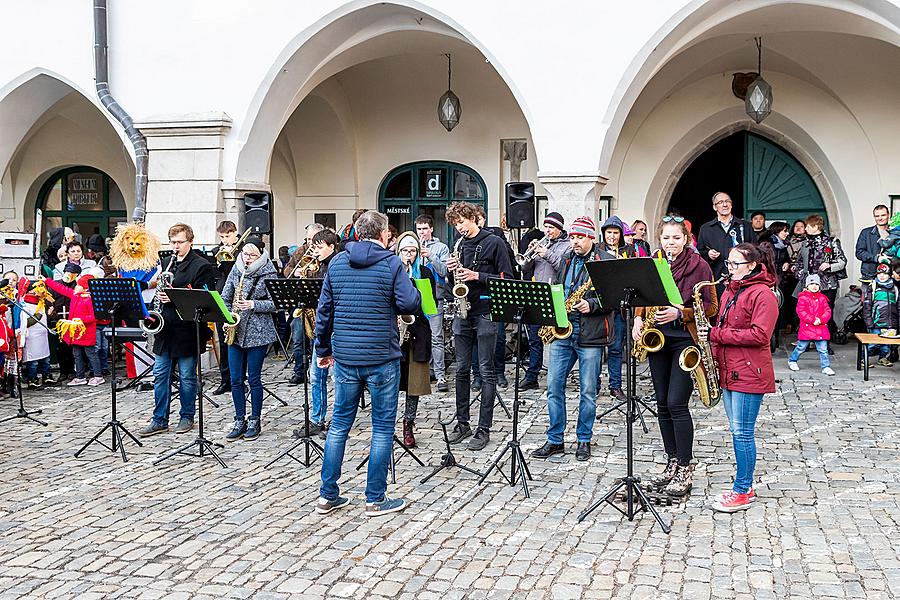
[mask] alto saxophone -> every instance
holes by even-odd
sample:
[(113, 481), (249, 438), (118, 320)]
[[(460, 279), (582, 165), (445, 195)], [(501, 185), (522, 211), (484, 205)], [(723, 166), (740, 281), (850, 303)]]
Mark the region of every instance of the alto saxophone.
[(645, 361), (648, 357), (648, 353), (657, 352), (662, 348), (665, 342), (665, 337), (661, 330), (656, 327), (656, 316), (660, 307), (653, 306), (648, 308), (645, 315), (637, 342), (634, 343), (632, 350), (632, 356), (639, 362)]
[[(544, 344), (548, 344), (558, 339), (566, 339), (572, 335), (573, 328), (570, 321), (565, 328), (551, 325), (545, 325), (538, 329), (538, 334), (541, 340)], [(588, 276), (586, 281), (574, 291), (570, 295), (565, 302), (565, 310), (567, 314), (573, 312), (574, 306), (580, 302), (590, 287), (592, 282)]]
[(415, 322), (415, 315), (399, 315), (398, 320), (399, 338), (401, 346), (407, 341), (410, 335), (409, 327)]
[[(713, 356), (711, 346), (708, 339), (701, 339), (696, 346), (690, 346), (684, 349), (679, 356), (679, 368), (689, 372), (702, 403), (708, 408), (714, 407), (719, 401), (721, 397), (721, 389), (719, 383), (717, 362)], [(698, 329), (704, 328), (708, 331), (709, 321), (705, 314), (702, 298), (702, 288), (707, 287), (714, 287), (727, 277), (723, 276), (714, 281), (706, 281), (698, 283), (693, 287), (692, 293), (694, 316), (695, 322)]]
[(246, 270), (242, 274), (235, 290), (231, 313), (234, 323), (224, 323), (222, 327), (225, 335), (225, 344), (231, 345), (235, 344), (237, 328), (241, 320), (240, 311), (234, 310), (234, 306), (238, 301), (243, 300), (243, 288), (246, 275)]
[(162, 314), (162, 302), (159, 297), (160, 293), (165, 291), (172, 286), (174, 276), (171, 270), (175, 257), (173, 254), (165, 270), (161, 272), (157, 279), (156, 294), (154, 297), (152, 310), (148, 311), (148, 316), (140, 320), (138, 324), (143, 333), (144, 337), (149, 339), (160, 332), (163, 328), (165, 323)]

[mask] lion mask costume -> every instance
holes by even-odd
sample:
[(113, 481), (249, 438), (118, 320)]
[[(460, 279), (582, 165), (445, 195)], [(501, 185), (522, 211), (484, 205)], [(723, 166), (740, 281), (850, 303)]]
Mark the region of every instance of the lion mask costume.
[(139, 223), (120, 223), (117, 228), (115, 237), (112, 242), (110, 250), (110, 257), (114, 266), (121, 271), (149, 271), (154, 269), (159, 261), (159, 252), (161, 245), (159, 238)]

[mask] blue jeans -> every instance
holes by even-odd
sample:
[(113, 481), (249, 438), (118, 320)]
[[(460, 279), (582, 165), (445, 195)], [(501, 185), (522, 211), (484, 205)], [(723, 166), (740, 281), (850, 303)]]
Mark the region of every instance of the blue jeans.
[(298, 376), (303, 376), (304, 372), (303, 368), (304, 362), (303, 352), (304, 346), (309, 347), (309, 340), (304, 341), (305, 335), (302, 318), (295, 318), (290, 322), (292, 349), (294, 359), (293, 370), (293, 375)]
[(623, 350), (625, 346), (626, 324), (619, 311), (614, 311), (614, 335), (613, 340), (608, 349), (608, 355), (609, 385), (610, 390), (622, 390), (622, 372)]
[(540, 326), (536, 325), (527, 325), (527, 339), (529, 350), (529, 357), (528, 366), (522, 382), (534, 382), (538, 381), (541, 369), (543, 365), (543, 344), (538, 335)]
[(747, 493), (752, 485), (756, 459), (755, 425), (764, 394), (756, 394), (732, 391), (724, 389), (722, 398), (732, 435), (737, 469), (733, 487), (735, 493)]
[[(870, 357), (878, 356), (880, 358), (887, 358), (890, 354), (890, 346), (886, 344), (868, 344), (868, 352)], [(882, 328), (873, 328), (868, 332), (872, 334), (878, 335), (882, 332)]]
[(555, 340), (551, 346), (548, 371), (547, 397), (548, 409), (550, 423), (547, 432), (548, 442), (561, 445), (566, 424), (565, 388), (568, 377), (577, 359), (579, 366), (580, 395), (576, 433), (577, 442), (590, 442), (592, 438), (592, 429), (596, 416), (597, 383), (600, 375), (601, 357), (602, 347), (580, 347), (578, 343), (580, 336), (580, 325), (573, 321), (573, 333), (569, 338)]
[(50, 374), (51, 368), (49, 356), (44, 358), (31, 361), (23, 362), (24, 373), (23, 374), (25, 381), (29, 381), (36, 380), (38, 375), (46, 376)]
[(251, 419), (260, 419), (263, 401), (263, 389), (261, 375), (262, 365), (268, 349), (268, 344), (244, 349), (232, 343), (228, 348), (228, 361), (230, 372), (231, 390), (236, 419), (242, 419), (246, 417), (246, 402), (244, 386), (245, 373), (250, 387), (251, 406)]
[(321, 473), (322, 484), (320, 488), (320, 496), (333, 502), (339, 495), (338, 480), (340, 476), (347, 438), (355, 419), (359, 404), (358, 400), (364, 388), (369, 389), (372, 423), (372, 439), (370, 448), (365, 496), (368, 503), (379, 502), (384, 499), (387, 485), (387, 473), (392, 451), (400, 381), (400, 359), (376, 365), (359, 367), (344, 366), (336, 362), (334, 368), (336, 384), (333, 416), (326, 440)]
[(96, 346), (99, 363), (101, 367), (101, 373), (96, 373), (95, 376), (102, 376), (102, 370), (105, 370), (109, 368), (109, 340), (104, 333), (108, 326), (98, 324), (96, 327)]
[(321, 424), (325, 422), (327, 414), (328, 384), (329, 369), (320, 368), (317, 363), (316, 358), (315, 348), (313, 348), (312, 357), (310, 364), (311, 404), (311, 410), (310, 419), (312, 423), (317, 423)]
[(95, 377), (102, 377), (102, 368), (99, 361), (96, 346), (86, 346), (72, 345), (72, 351), (76, 369), (76, 378), (85, 378), (87, 374), (88, 365)]
[(181, 407), (180, 418), (194, 419), (197, 390), (197, 361), (195, 356), (172, 358), (166, 349), (162, 354), (156, 356), (153, 367), (155, 407), (152, 420), (157, 424), (168, 425), (171, 395), (171, 377), (173, 368), (177, 365), (179, 373), (179, 398)]
[(810, 344), (814, 344), (819, 355), (820, 361), (820, 368), (824, 369), (830, 366), (830, 360), (828, 354), (827, 341), (823, 340), (809, 341), (811, 340), (798, 340), (797, 344), (789, 357), (789, 362), (797, 362), (801, 354), (806, 351)]

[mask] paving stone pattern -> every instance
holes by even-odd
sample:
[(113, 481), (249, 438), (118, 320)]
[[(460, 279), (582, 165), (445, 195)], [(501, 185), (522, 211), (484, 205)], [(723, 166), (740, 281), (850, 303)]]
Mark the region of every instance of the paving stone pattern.
[[(210, 458), (178, 457), (154, 468), (152, 460), (191, 438), (168, 433), (146, 440), (143, 449), (128, 443), (129, 463), (96, 445), (74, 459), (76, 449), (105, 422), (108, 412), (108, 387), (26, 392), (29, 407), (43, 407), (48, 428), (16, 420), (0, 429), (0, 459), (5, 467), (0, 489), (0, 598), (390, 598), (396, 600), (474, 598), (730, 598), (891, 598), (900, 596), (900, 537), (897, 533), (900, 496), (900, 418), (897, 409), (899, 369), (875, 368), (868, 383), (851, 366), (855, 347), (839, 347), (835, 377), (820, 375), (812, 353), (802, 359), (803, 372), (790, 373), (780, 352), (778, 360), (779, 391), (765, 398), (759, 422), (758, 502), (751, 510), (733, 515), (714, 514), (707, 506), (711, 498), (731, 485), (733, 457), (723, 409), (695, 405), (697, 465), (693, 493), (685, 504), (660, 510), (672, 524), (671, 536), (663, 535), (648, 515), (629, 522), (608, 506), (578, 525), (575, 517), (625, 470), (625, 430), (618, 414), (596, 425), (594, 455), (588, 463), (576, 463), (573, 450), (547, 461), (530, 460), (532, 498), (502, 482), (496, 473), (481, 487), (466, 473), (446, 471), (424, 485), (417, 483), (428, 471), (404, 457), (389, 493), (412, 501), (406, 511), (371, 520), (363, 516), (365, 470), (353, 469), (366, 455), (370, 425), (367, 411), (361, 411), (347, 451), (343, 489), (354, 505), (323, 518), (312, 511), (319, 487), (319, 462), (309, 469), (285, 459), (267, 470), (264, 465), (291, 442), (290, 431), (302, 421), (301, 387), (273, 383), (272, 388), (291, 402), (288, 408), (266, 399), (262, 435), (257, 441), (228, 444), (221, 454), (228, 466), (223, 470)], [(443, 449), (436, 415), (447, 417), (454, 411), (452, 394), (423, 398), (416, 430), (424, 462), (437, 465)], [(528, 392), (520, 427), (526, 454), (544, 442), (547, 404), (540, 393)], [(649, 475), (663, 466), (658, 430), (651, 419), (649, 435), (635, 427), (636, 472)], [(119, 418), (135, 433), (150, 417), (151, 393), (128, 392), (120, 395)], [(485, 453), (456, 452), (461, 463), (482, 470), (505, 444), (511, 423), (498, 408), (491, 443)], [(208, 431), (221, 441), (233, 415), (229, 398), (222, 395), (220, 409), (207, 406)], [(265, 380), (286, 379), (289, 373), (270, 363)], [(14, 413), (14, 401), (2, 400), (0, 415)], [(574, 414), (575, 386), (569, 386), (570, 414)], [(574, 443), (574, 422), (568, 422), (567, 441)], [(611, 404), (604, 394), (600, 408)]]

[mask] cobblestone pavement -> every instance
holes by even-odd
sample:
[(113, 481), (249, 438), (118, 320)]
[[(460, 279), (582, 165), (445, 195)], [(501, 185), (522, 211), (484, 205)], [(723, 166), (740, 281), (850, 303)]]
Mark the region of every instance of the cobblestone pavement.
[[(897, 518), (900, 501), (900, 418), (896, 409), (899, 369), (875, 368), (867, 383), (851, 366), (853, 346), (839, 347), (835, 377), (820, 375), (812, 352), (801, 360), (802, 372), (789, 373), (782, 352), (778, 356), (779, 392), (766, 397), (759, 421), (758, 503), (748, 511), (732, 515), (715, 514), (707, 507), (711, 496), (729, 487), (734, 466), (723, 409), (695, 408), (697, 465), (693, 495), (681, 506), (660, 508), (665, 519), (673, 521), (671, 535), (664, 535), (647, 514), (630, 523), (608, 506), (578, 524), (575, 517), (625, 470), (625, 431), (619, 414), (596, 425), (594, 456), (588, 463), (575, 462), (573, 452), (547, 461), (529, 460), (534, 479), (529, 500), (494, 474), (480, 487), (470, 474), (446, 471), (423, 485), (418, 482), (429, 471), (404, 458), (389, 493), (412, 500), (405, 511), (373, 520), (362, 516), (364, 472), (353, 469), (365, 456), (370, 422), (363, 410), (348, 447), (343, 486), (354, 506), (323, 518), (312, 511), (319, 484), (319, 462), (309, 469), (285, 459), (268, 469), (263, 466), (291, 442), (290, 432), (303, 418), (298, 387), (273, 385), (291, 403), (288, 408), (266, 400), (263, 435), (257, 441), (229, 444), (220, 452), (227, 469), (206, 458), (177, 457), (154, 468), (151, 461), (190, 438), (169, 433), (147, 439), (142, 449), (128, 442), (129, 463), (95, 444), (76, 460), (73, 452), (103, 424), (108, 412), (108, 388), (28, 392), (27, 405), (43, 408), (48, 428), (15, 419), (0, 430), (0, 457), (5, 468), (0, 490), (0, 598), (296, 598), (711, 598), (891, 598), (900, 595)], [(452, 413), (453, 399), (447, 394), (422, 399), (418, 424), (419, 456), (436, 465), (443, 449), (436, 415)], [(542, 395), (529, 391), (521, 425), (526, 454), (543, 442), (547, 418)], [(648, 435), (635, 426), (636, 472), (646, 474), (661, 468), (660, 440), (654, 422)], [(498, 408), (491, 446), (483, 453), (456, 452), (462, 463), (481, 470), (504, 446), (511, 422)], [(150, 415), (150, 393), (121, 394), (119, 416), (134, 433)], [(221, 440), (232, 415), (229, 398), (223, 396), (221, 409), (207, 408), (208, 431)], [(14, 402), (2, 400), (0, 415), (14, 413)], [(287, 374), (269, 366), (269, 381)], [(574, 443), (573, 422), (566, 435)]]

